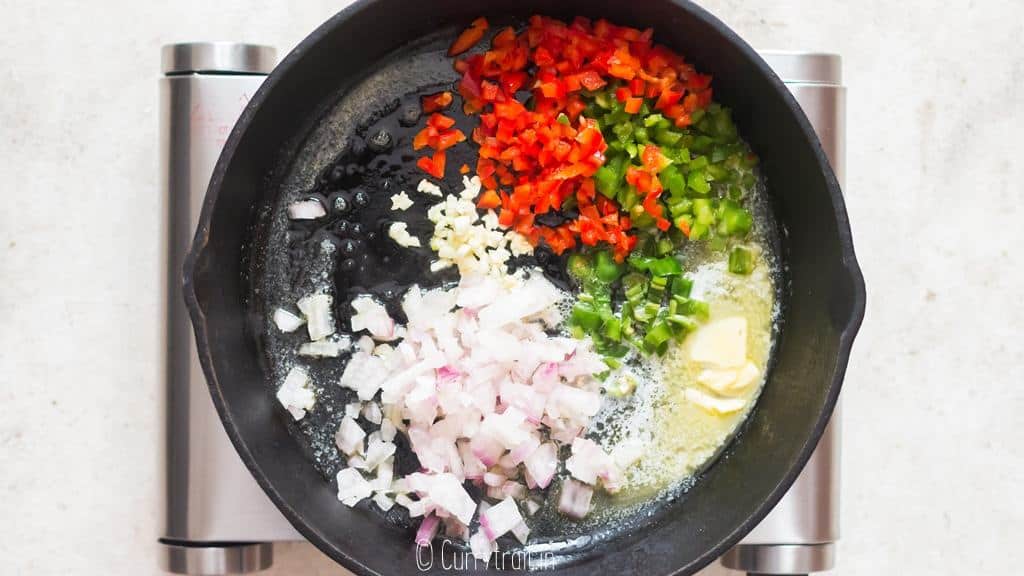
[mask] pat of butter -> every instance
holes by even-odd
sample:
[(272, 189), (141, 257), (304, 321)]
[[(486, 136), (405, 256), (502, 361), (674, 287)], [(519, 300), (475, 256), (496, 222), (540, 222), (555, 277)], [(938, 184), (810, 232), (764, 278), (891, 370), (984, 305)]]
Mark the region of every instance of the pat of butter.
[(756, 381), (760, 373), (758, 369), (753, 363), (748, 361), (741, 369), (718, 369), (710, 368), (702, 370), (697, 376), (698, 383), (721, 395), (736, 395), (744, 392)]
[(748, 328), (747, 320), (742, 317), (731, 317), (713, 321), (701, 327), (689, 336), (689, 355), (692, 360), (721, 368), (740, 368), (747, 362), (746, 351)]
[(703, 386), (719, 394), (727, 394), (733, 387), (737, 379), (737, 371), (729, 369), (704, 369), (697, 375), (697, 382)]
[(694, 388), (689, 388), (684, 390), (684, 396), (686, 400), (713, 414), (722, 415), (728, 414), (742, 410), (747, 404), (746, 400), (739, 398), (723, 398), (717, 397)]
[(760, 378), (760, 371), (754, 363), (748, 361), (737, 373), (736, 379), (730, 390), (737, 393), (745, 391)]

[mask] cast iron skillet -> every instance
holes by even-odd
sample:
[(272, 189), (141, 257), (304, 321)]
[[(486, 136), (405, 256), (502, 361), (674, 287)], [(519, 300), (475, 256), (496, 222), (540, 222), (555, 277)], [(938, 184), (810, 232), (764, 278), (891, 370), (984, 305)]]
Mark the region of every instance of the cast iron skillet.
[[(446, 27), (454, 33), (479, 15), (525, 17), (537, 12), (570, 20), (575, 14), (643, 28), (654, 26), (656, 40), (680, 52), (700, 70), (714, 75), (715, 99), (732, 108), (739, 130), (761, 158), (774, 213), (782, 229), (782, 256), (790, 285), (786, 315), (768, 382), (744, 431), (688, 492), (642, 528), (570, 557), (556, 557), (549, 566), (564, 574), (691, 574), (730, 548), (767, 514), (794, 480), (812, 452), (837, 400), (853, 339), (864, 315), (865, 291), (852, 246), (846, 211), (837, 182), (810, 125), (787, 90), (755, 52), (725, 25), (700, 8), (683, 0), (562, 0), (557, 3), (528, 0), (511, 3), (494, 0), (362, 0), (345, 9), (312, 33), (275, 69), (246, 108), (228, 140), (212, 177), (194, 244), (184, 270), (185, 292), (195, 329), (200, 357), (215, 405), (238, 452), (264, 490), (298, 531), (335, 560), (359, 574), (418, 573), (415, 548), (408, 532), (388, 526), (372, 514), (338, 504), (334, 487), (317, 472), (290, 433), (266, 385), (256, 328), (249, 317), (249, 256), (257, 210), (274, 191), (274, 170), (343, 87), (374, 72), (374, 64), (413, 40)], [(442, 562), (435, 561), (430, 571), (442, 572)]]

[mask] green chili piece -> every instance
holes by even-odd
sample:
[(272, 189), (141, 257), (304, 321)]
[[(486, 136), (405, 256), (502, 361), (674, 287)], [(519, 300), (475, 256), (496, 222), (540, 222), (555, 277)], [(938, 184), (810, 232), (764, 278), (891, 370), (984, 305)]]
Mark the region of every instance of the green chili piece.
[[(567, 271), (576, 279), (581, 281), (589, 277), (591, 273), (591, 266), (590, 259), (587, 255), (580, 253), (574, 253), (569, 256), (567, 263)], [(583, 297), (582, 293), (580, 296)]]
[(603, 335), (610, 340), (617, 342), (621, 340), (622, 334), (621, 327), (622, 329), (622, 322), (617, 318), (613, 317), (606, 320), (603, 326)]
[(673, 279), (670, 290), (673, 295), (676, 296), (688, 297), (692, 288), (692, 280), (681, 276)]
[(657, 320), (651, 326), (644, 337), (643, 342), (645, 350), (652, 352), (660, 349), (662, 345), (666, 343), (672, 338), (673, 334), (669, 324), (664, 320)]
[(734, 246), (730, 252), (728, 266), (729, 271), (735, 274), (743, 275), (747, 275), (751, 273), (755, 265), (753, 253), (749, 248), (742, 246)]
[(601, 325), (601, 316), (594, 308), (581, 300), (574, 305), (571, 315), (571, 320), (573, 324), (580, 327), (587, 333), (592, 333), (598, 329)]
[(697, 328), (698, 324), (694, 319), (684, 315), (678, 314), (673, 315), (669, 315), (666, 319), (672, 326), (676, 328), (676, 334), (677, 338), (680, 338), (689, 332)]
[(636, 273), (630, 273), (623, 277), (622, 283), (627, 301), (635, 307), (646, 298), (648, 281), (644, 275)]
[(605, 250), (595, 253), (594, 264), (594, 274), (600, 280), (606, 283), (611, 283), (618, 279), (623, 272), (623, 266), (615, 261), (611, 253)]
[(677, 313), (698, 318), (702, 320), (707, 320), (710, 312), (708, 303), (702, 301), (676, 295), (671, 298), (677, 302)]

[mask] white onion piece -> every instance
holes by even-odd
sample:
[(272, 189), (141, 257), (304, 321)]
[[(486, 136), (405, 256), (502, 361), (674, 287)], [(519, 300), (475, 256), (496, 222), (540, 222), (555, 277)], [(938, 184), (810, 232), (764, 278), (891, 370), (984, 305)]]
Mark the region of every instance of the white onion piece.
[(557, 469), (558, 461), (557, 448), (554, 444), (549, 442), (541, 445), (524, 460), (525, 467), (538, 487), (545, 488), (549, 485)]
[(285, 407), (295, 420), (299, 420), (303, 418), (308, 410), (312, 410), (315, 403), (315, 395), (311, 387), (308, 374), (304, 368), (294, 366), (289, 372), (276, 394), (277, 399)]
[(298, 351), (299, 355), (310, 357), (325, 358), (335, 358), (340, 356), (342, 352), (351, 346), (351, 340), (345, 337), (330, 340), (326, 339), (302, 344)]
[(487, 469), (482, 462), (473, 453), (471, 447), (470, 442), (466, 440), (459, 440), (457, 445), (459, 454), (462, 460), (463, 470), (463, 474), (466, 479), (473, 480), (478, 480), (483, 478)]
[(372, 438), (368, 443), (365, 456), (366, 466), (368, 470), (373, 470), (387, 459), (394, 455), (397, 446), (394, 443), (381, 440), (379, 438)]
[(481, 528), (489, 540), (493, 541), (511, 530), (519, 524), (524, 522), (514, 498), (508, 497), (480, 514), (479, 519)]
[(462, 486), (462, 482), (452, 474), (448, 473), (432, 474), (414, 473), (406, 477), (410, 487), (418, 492), (434, 506), (458, 518), (464, 524), (469, 526), (476, 508), (476, 504)]
[(527, 487), (520, 483), (512, 481), (507, 481), (500, 487), (502, 495), (498, 498), (510, 497), (520, 501), (527, 496)]
[(395, 498), (395, 503), (406, 508), (410, 517), (413, 518), (424, 515), (425, 511), (425, 504), (422, 500), (418, 501), (414, 501), (405, 494), (399, 493)]
[(371, 423), (379, 425), (382, 423), (382, 412), (379, 405), (375, 402), (369, 402), (363, 407), (362, 414)]
[(382, 359), (362, 351), (359, 351), (352, 356), (346, 366), (343, 374), (339, 381), (339, 385), (356, 391), (360, 400), (366, 401), (371, 400), (379, 389), (384, 380), (388, 375)]
[(347, 506), (352, 507), (360, 501), (370, 496), (372, 492), (371, 486), (363, 477), (359, 471), (350, 467), (345, 468), (338, 472), (336, 479), (338, 487), (338, 499)]
[(373, 501), (382, 511), (387, 512), (395, 505), (395, 501), (384, 492), (382, 491), (374, 492)]
[(470, 445), (473, 455), (480, 460), (485, 467), (490, 467), (497, 463), (504, 449), (501, 443), (499, 442), (489, 434), (481, 431), (470, 440)]
[(352, 301), (351, 306), (356, 312), (351, 318), (351, 326), (353, 333), (366, 329), (376, 341), (389, 341), (395, 339), (395, 324), (388, 314), (384, 306), (368, 296), (359, 296)]
[(371, 483), (375, 491), (388, 492), (393, 492), (394, 462), (394, 458), (390, 457), (381, 462), (377, 467), (377, 476)]
[(521, 544), (526, 545), (528, 540), (530, 529), (525, 522), (521, 522), (510, 530), (516, 538)]
[(365, 432), (353, 418), (346, 416), (341, 422), (335, 436), (335, 442), (338, 448), (345, 454), (349, 456), (363, 453), (363, 441), (366, 436)]
[(327, 214), (326, 209), (320, 201), (314, 198), (293, 202), (288, 206), (287, 210), (289, 218), (293, 220), (314, 220), (322, 217)]
[(498, 550), (497, 544), (487, 538), (483, 531), (479, 531), (470, 537), (469, 541), (471, 550), (474, 557), (479, 561), (486, 562), (490, 559), (491, 555)]
[(483, 479), (485, 485), (493, 487), (500, 487), (506, 480), (506, 476), (499, 474), (491, 472), (485, 472)]
[(381, 435), (383, 440), (389, 441), (393, 441), (396, 435), (397, 430), (391, 420), (386, 418), (382, 420), (380, 429)]
[(278, 329), (283, 332), (289, 333), (293, 332), (305, 323), (305, 320), (301, 317), (290, 312), (282, 308), (277, 308), (273, 315), (273, 320)]
[(332, 304), (332, 298), (329, 294), (317, 293), (300, 299), (296, 304), (307, 320), (307, 328), (310, 340), (315, 341), (325, 338), (336, 332), (331, 308)]
[(566, 469), (571, 473), (573, 477), (585, 483), (592, 485), (596, 483), (598, 477), (605, 479), (618, 479), (619, 475), (618, 468), (611, 457), (598, 445), (590, 439), (582, 438), (575, 438), (572, 444), (572, 454), (566, 462)]
[(558, 505), (558, 511), (574, 519), (582, 519), (589, 513), (593, 491), (591, 487), (572, 479), (568, 479), (563, 483)]

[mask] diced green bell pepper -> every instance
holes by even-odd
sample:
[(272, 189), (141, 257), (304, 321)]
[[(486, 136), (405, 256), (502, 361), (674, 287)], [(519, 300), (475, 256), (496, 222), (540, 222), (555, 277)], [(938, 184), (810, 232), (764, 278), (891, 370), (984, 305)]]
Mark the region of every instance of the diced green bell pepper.
[(748, 248), (743, 246), (734, 246), (730, 252), (728, 266), (729, 271), (735, 274), (743, 275), (747, 275), (751, 273), (755, 265), (753, 252)]
[(682, 268), (678, 260), (672, 256), (666, 256), (659, 258), (633, 256), (629, 258), (629, 262), (632, 267), (637, 270), (649, 272), (653, 277), (660, 277), (677, 276), (682, 274)]
[(679, 168), (674, 165), (669, 165), (659, 172), (658, 177), (664, 188), (669, 190), (671, 196), (678, 197), (686, 193), (686, 181)]
[(753, 219), (750, 213), (736, 202), (732, 200), (724, 200), (720, 206), (720, 222), (721, 232), (727, 235), (739, 236), (746, 235), (750, 230), (753, 224)]
[(688, 174), (687, 181), (688, 187), (699, 194), (706, 194), (710, 192), (711, 188), (707, 180), (706, 174), (703, 170), (697, 169), (692, 171)]
[(609, 284), (615, 281), (622, 275), (624, 268), (621, 264), (617, 263), (611, 253), (605, 249), (596, 253), (594, 259), (594, 273), (597, 278), (602, 281)]

